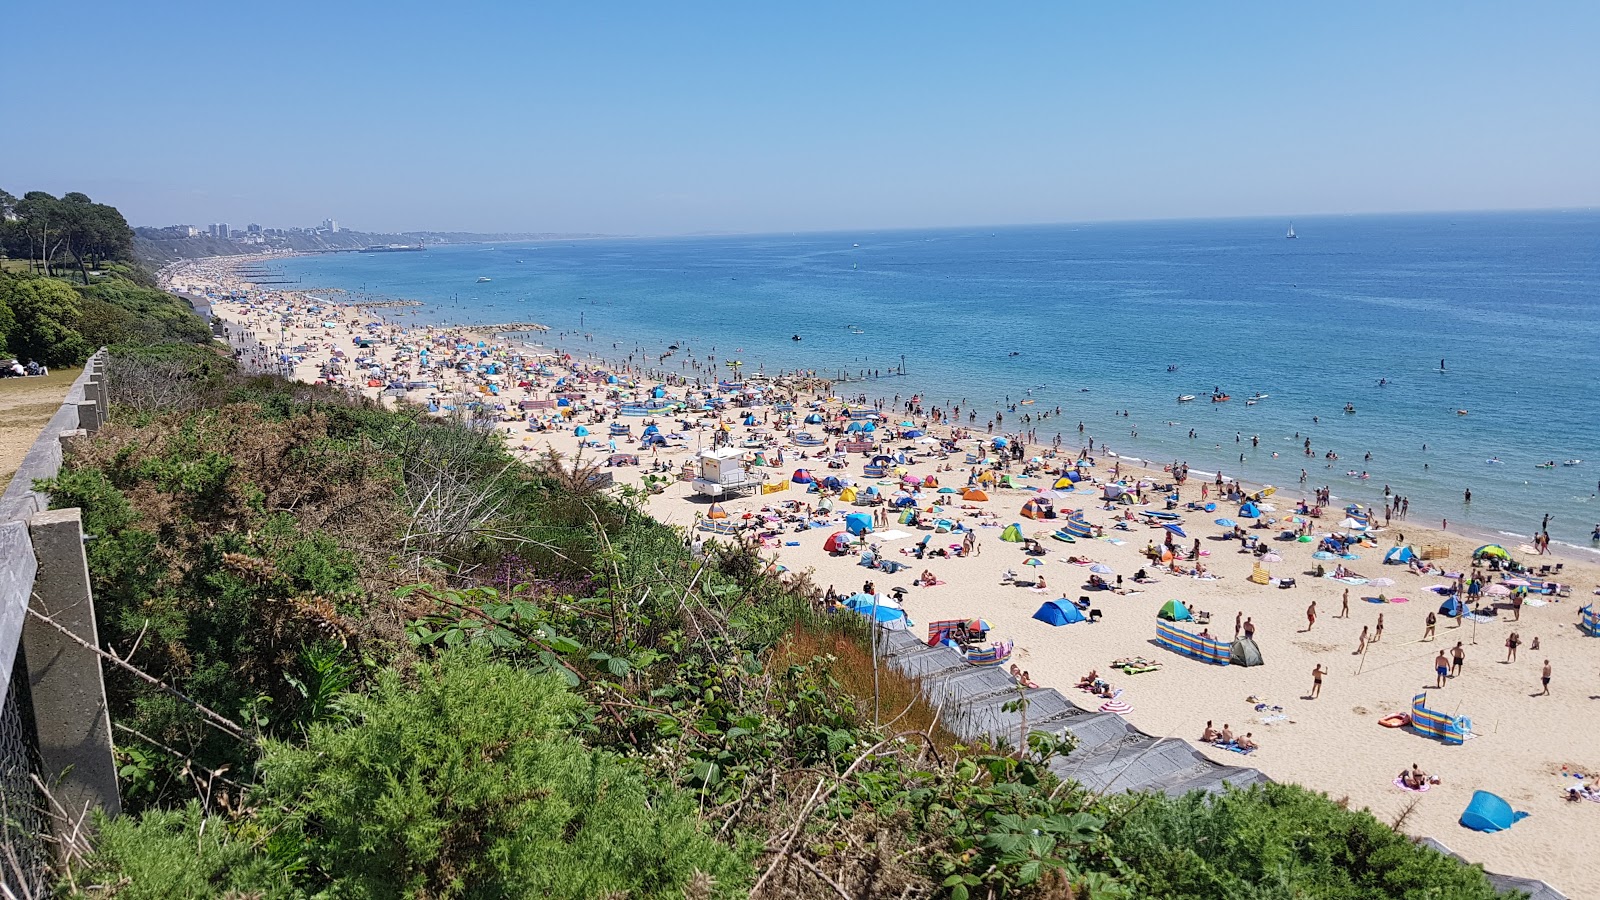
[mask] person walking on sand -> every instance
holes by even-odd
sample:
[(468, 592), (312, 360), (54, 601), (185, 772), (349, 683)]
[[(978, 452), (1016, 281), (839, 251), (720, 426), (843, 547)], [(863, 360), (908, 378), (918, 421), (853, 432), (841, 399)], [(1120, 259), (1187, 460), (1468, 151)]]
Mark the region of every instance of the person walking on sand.
[(1513, 631), (1508, 636), (1505, 643), (1507, 650), (1507, 657), (1505, 662), (1510, 663), (1515, 661), (1517, 649), (1521, 641), (1520, 636), (1517, 632)]
[(1236, 614), (1235, 629), (1235, 639), (1238, 639), (1241, 633), (1243, 614), (1241, 610)]
[(1452, 669), (1450, 674), (1452, 678), (1458, 676), (1461, 672), (1464, 665), (1464, 659), (1465, 653), (1462, 642), (1458, 642), (1451, 651), (1452, 661)]
[(1352, 655), (1361, 655), (1365, 650), (1367, 646), (1369, 638), (1369, 630), (1368, 626), (1363, 626), (1359, 639), (1357, 648)]
[(1436, 624), (1436, 614), (1431, 611), (1427, 614), (1425, 622), (1425, 632), (1422, 641), (1434, 641)]
[(1547, 658), (1543, 664), (1541, 675), (1542, 690), (1539, 696), (1548, 696), (1550, 693), (1549, 686), (1552, 670), (1550, 662)]
[(1380, 641), (1384, 630), (1384, 614), (1380, 612), (1377, 621), (1371, 640), (1374, 642)]
[(1253, 640), (1255, 633), (1255, 627), (1250, 617), (1246, 617), (1243, 624), (1243, 635), (1246, 640)]
[(1345, 619), (1349, 618), (1349, 589), (1345, 588), (1343, 592), (1341, 611), (1338, 618)]
[(1436, 688), (1443, 688), (1449, 671), (1449, 661), (1441, 648), (1434, 661), (1436, 676)]
[(1312, 601), (1307, 609), (1308, 626), (1306, 630), (1308, 633), (1315, 624), (1317, 612), (1315, 601)]
[(1313, 678), (1313, 687), (1309, 699), (1315, 700), (1319, 697), (1322, 684), (1322, 679), (1327, 670), (1318, 663), (1312, 672)]

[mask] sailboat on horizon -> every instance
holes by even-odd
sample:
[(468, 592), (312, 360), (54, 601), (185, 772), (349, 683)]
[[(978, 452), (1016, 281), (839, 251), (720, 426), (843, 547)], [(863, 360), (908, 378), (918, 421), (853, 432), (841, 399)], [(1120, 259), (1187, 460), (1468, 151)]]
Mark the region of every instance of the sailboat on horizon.
[(1292, 222), (1290, 222), (1288, 227), (1286, 235), (1286, 239), (1296, 239), (1297, 236), (1294, 230)]

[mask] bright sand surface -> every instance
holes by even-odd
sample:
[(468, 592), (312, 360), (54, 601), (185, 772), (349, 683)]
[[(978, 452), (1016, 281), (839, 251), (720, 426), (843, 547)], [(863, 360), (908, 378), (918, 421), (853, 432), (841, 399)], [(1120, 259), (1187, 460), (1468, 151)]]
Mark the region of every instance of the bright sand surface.
[[(855, 555), (829, 556), (822, 546), (853, 506), (843, 502), (827, 527), (774, 534), (765, 551), (784, 566), (849, 595), (870, 578), (880, 593), (906, 587), (905, 608), (920, 626), (934, 619), (982, 616), (994, 625), (993, 637), (1017, 643), (1015, 660), (1041, 685), (1056, 687), (1087, 708), (1100, 701), (1071, 687), (1092, 668), (1109, 677), (1133, 709), (1126, 718), (1149, 734), (1189, 739), (1220, 763), (1255, 766), (1276, 780), (1299, 783), (1393, 822), (1414, 803), (1402, 826), (1407, 833), (1433, 837), (1493, 871), (1545, 879), (1572, 897), (1600, 896), (1600, 868), (1591, 843), (1600, 826), (1600, 803), (1564, 801), (1563, 788), (1580, 783), (1563, 772), (1600, 775), (1600, 638), (1584, 637), (1576, 627), (1579, 607), (1594, 599), (1600, 567), (1559, 556), (1536, 558), (1530, 546), (1506, 545), (1520, 561), (1566, 565), (1558, 580), (1572, 586), (1572, 597), (1523, 609), (1517, 623), (1504, 603), (1494, 621), (1461, 624), (1440, 616), (1436, 640), (1422, 643), (1425, 618), (1441, 599), (1426, 589), (1446, 580), (1381, 563), (1401, 533), (1410, 547), (1449, 546), (1446, 570), (1465, 569), (1479, 541), (1396, 520), (1344, 564), (1368, 578), (1393, 578), (1392, 587), (1353, 586), (1312, 576), (1314, 544), (1271, 540), (1279, 529), (1255, 530), (1284, 560), (1267, 565), (1273, 575), (1296, 578), (1292, 590), (1250, 582), (1254, 558), (1220, 536), (1215, 517), (1240, 519), (1238, 503), (1220, 503), (1214, 513), (1184, 512), (1185, 550), (1199, 537), (1213, 581), (1161, 572), (1155, 584), (1133, 585), (1147, 542), (1161, 542), (1162, 530), (1136, 521), (1126, 533), (1108, 527), (1127, 507), (1106, 510), (1096, 491), (1056, 499), (1057, 513), (1078, 508), (1110, 538), (1065, 544), (1045, 539), (1044, 565), (1025, 569), (1022, 545), (999, 540), (1002, 526), (1019, 521), (1025, 534), (1049, 533), (1064, 520), (1033, 522), (1018, 515), (1031, 490), (990, 488), (989, 501), (943, 512), (975, 528), (981, 549), (976, 557), (918, 560), (898, 553), (922, 538), (914, 527), (889, 526), (911, 536), (878, 542), (889, 557), (909, 564), (895, 575), (861, 568)], [(497, 401), (512, 409), (500, 427), (510, 447), (531, 456), (550, 450), (591, 460), (609, 457), (607, 427), (591, 411), (537, 433), (515, 411), (518, 400), (552, 398), (555, 378), (573, 371), (553, 356), (518, 342), (443, 330), (364, 327), (374, 316), (352, 307), (328, 307), (309, 315), (302, 295), (252, 293), (246, 302), (213, 301), (240, 344), (240, 329), (308, 348), (293, 374), (307, 381), (319, 379), (335, 348), (355, 357), (355, 336), (371, 337), (386, 379), (416, 361), (396, 348), (431, 344), (434, 370), (408, 377), (438, 385), (388, 397), (451, 406), (468, 395), (482, 399), (488, 378), (456, 372), (451, 363), (479, 353), (455, 351), (457, 341), (485, 341), (491, 358), (541, 359), (555, 375), (501, 377)], [(1259, 667), (1211, 666), (1162, 650), (1153, 643), (1157, 609), (1170, 598), (1211, 613), (1210, 632), (1230, 639), (1236, 614), (1251, 618), (1265, 663)], [(608, 469), (621, 483), (638, 483), (652, 462), (665, 461), (677, 472), (723, 426), (739, 446), (752, 436), (740, 409), (705, 418), (657, 455), (636, 446), (645, 419), (623, 417), (635, 437), (616, 439), (619, 451), (638, 453), (645, 466)], [(1379, 718), (1405, 710), (1419, 691), (1427, 691), (1430, 709), (1471, 718), (1475, 735), (1462, 746), (1447, 746), (1409, 730), (1380, 727)], [(799, 466), (869, 484), (859, 452), (838, 470), (790, 443), (771, 406), (756, 406), (755, 416), (783, 449), (784, 465), (766, 469), (771, 484), (784, 483)], [(1476, 789), (1490, 790), (1531, 815), (1506, 832), (1485, 835), (1459, 826), (1458, 819)], [(683, 479), (647, 501), (660, 520), (689, 529), (710, 508)], [(1030, 618), (1041, 601), (1089, 595), (1103, 621), (1055, 628)], [(219, 262), (169, 272), (169, 283), (202, 292), (241, 288)], [(965, 487), (969, 443), (945, 459), (925, 456), (902, 468), (914, 476), (939, 473), (943, 485)], [(1253, 735), (1261, 748), (1246, 758), (1196, 742), (1207, 719)], [(723, 503), (734, 522), (788, 500), (814, 504), (821, 498), (792, 484), (788, 490)], [(1073, 554), (1094, 559), (1123, 576), (1127, 594), (1086, 590), (1087, 568), (1065, 561)], [(1463, 673), (1436, 690), (1433, 657), (1460, 641), (1466, 652)], [(608, 388), (627, 400), (644, 397), (650, 382), (583, 384), (588, 406), (600, 409)], [(1391, 783), (1413, 762), (1443, 779), (1424, 795), (1405, 793)], [(1109, 669), (1111, 660), (1137, 654), (1163, 662), (1161, 670), (1128, 677)], [(796, 425), (822, 437), (822, 427), (797, 425), (814, 396), (779, 386), (768, 393), (795, 393)], [(1001, 583), (1007, 569), (1049, 582), (1044, 591)], [(1355, 654), (1361, 628), (1374, 626), (1384, 616), (1383, 639)], [(1285, 517), (1303, 495), (1282, 489), (1268, 501)], [(1318, 535), (1334, 530), (1344, 514), (1331, 508), (1312, 524)], [(1283, 718), (1269, 724), (1248, 697), (1281, 707)], [(1506, 663), (1505, 640), (1513, 630), (1523, 636), (1517, 662)], [(587, 422), (599, 447), (581, 448), (572, 426)], [(1313, 666), (1327, 669), (1320, 699), (1309, 700)], [(1550, 696), (1537, 696), (1544, 659), (1554, 668)], [(1094, 479), (1110, 480), (1115, 459), (1098, 459)], [(911, 586), (925, 568), (944, 583), (931, 587)], [(1183, 503), (1200, 499), (1198, 479), (1181, 488)], [(1019, 483), (1049, 489), (1055, 476), (1042, 474)], [(1362, 599), (1381, 592), (1410, 602), (1377, 604)], [(891, 439), (889, 447), (933, 451), (930, 445)], [(662, 431), (682, 431), (675, 416), (661, 415)], [(1340, 619), (1341, 596), (1349, 587), (1349, 617)], [(1308, 632), (1307, 607), (1314, 601), (1319, 615)], [(959, 536), (935, 535), (934, 546), (959, 542)], [(907, 418), (899, 410), (884, 410), (891, 424)], [(1152, 490), (1152, 503), (1133, 510), (1164, 508)], [(682, 397), (686, 388), (668, 386), (668, 397)], [(355, 387), (373, 397), (382, 387)], [(1171, 476), (1144, 473), (1159, 484)], [(1071, 457), (1044, 460), (1052, 468)]]

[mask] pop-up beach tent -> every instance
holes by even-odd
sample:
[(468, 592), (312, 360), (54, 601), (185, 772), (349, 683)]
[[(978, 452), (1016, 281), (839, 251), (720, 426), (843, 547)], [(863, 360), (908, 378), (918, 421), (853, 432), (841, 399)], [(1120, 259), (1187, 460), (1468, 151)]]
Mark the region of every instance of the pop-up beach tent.
[(1263, 665), (1263, 661), (1258, 647), (1252, 639), (1244, 638), (1234, 640), (1230, 648), (1230, 664), (1248, 667)]
[(1014, 542), (1022, 542), (1024, 538), (1020, 527), (1020, 523), (1013, 523), (1005, 528), (1000, 537), (1001, 541)]
[(843, 553), (848, 551), (849, 547), (849, 536), (844, 532), (836, 532), (827, 539), (824, 545), (824, 550), (829, 553)]
[(1466, 606), (1458, 597), (1450, 596), (1440, 606), (1438, 612), (1449, 617), (1456, 618), (1464, 616), (1467, 610)]
[(872, 516), (866, 513), (853, 513), (845, 516), (845, 523), (846, 531), (851, 535), (858, 535), (872, 531)]
[(1398, 546), (1392, 548), (1386, 552), (1383, 561), (1386, 564), (1402, 565), (1411, 561), (1416, 555), (1410, 546)]
[(1070, 603), (1063, 604), (1058, 601), (1046, 601), (1036, 612), (1032, 618), (1054, 626), (1059, 626), (1087, 621), (1085, 617), (1077, 607)]
[(1037, 520), (1052, 517), (1053, 511), (1050, 499), (1043, 497), (1036, 497), (1024, 502), (1021, 511), (1021, 515), (1028, 518)]
[(1496, 795), (1487, 791), (1477, 790), (1460, 818), (1460, 825), (1477, 831), (1492, 833), (1508, 829), (1516, 822), (1528, 816), (1526, 812), (1514, 811), (1508, 802)]
[(1177, 600), (1169, 600), (1158, 610), (1158, 617), (1168, 621), (1191, 621), (1192, 617), (1187, 607), (1181, 602)]

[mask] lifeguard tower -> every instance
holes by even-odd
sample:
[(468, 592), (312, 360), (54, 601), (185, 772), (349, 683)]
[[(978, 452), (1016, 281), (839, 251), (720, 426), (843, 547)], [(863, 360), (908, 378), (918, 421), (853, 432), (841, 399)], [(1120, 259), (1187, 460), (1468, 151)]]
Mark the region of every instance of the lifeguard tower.
[(766, 473), (747, 471), (742, 462), (743, 451), (737, 448), (701, 449), (696, 456), (698, 475), (690, 483), (697, 494), (713, 498), (720, 498), (758, 492), (766, 479)]

